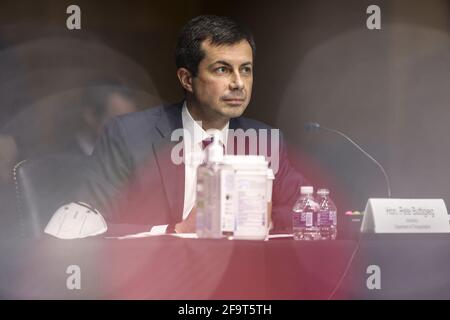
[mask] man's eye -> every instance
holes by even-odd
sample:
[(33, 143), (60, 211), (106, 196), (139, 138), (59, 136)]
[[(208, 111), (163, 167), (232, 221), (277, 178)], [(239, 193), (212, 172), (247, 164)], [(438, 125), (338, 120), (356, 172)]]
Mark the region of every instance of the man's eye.
[(244, 67), (243, 69), (242, 67), (242, 72), (247, 74), (251, 74), (252, 72), (252, 68), (250, 67)]
[(227, 72), (227, 68), (225, 67), (220, 67), (216, 69), (216, 72), (220, 74), (225, 73)]

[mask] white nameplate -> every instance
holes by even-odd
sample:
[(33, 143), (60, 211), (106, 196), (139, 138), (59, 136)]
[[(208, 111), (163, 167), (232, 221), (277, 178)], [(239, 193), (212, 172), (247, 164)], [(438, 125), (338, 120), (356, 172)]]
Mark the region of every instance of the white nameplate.
[(450, 227), (448, 213), (443, 199), (369, 199), (366, 206), (361, 228), (361, 232), (368, 233), (450, 233)]

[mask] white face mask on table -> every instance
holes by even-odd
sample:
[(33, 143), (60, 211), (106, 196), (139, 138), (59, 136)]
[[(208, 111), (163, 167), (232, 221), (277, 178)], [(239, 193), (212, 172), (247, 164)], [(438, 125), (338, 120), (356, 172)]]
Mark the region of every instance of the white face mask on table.
[(98, 235), (107, 231), (107, 225), (103, 217), (99, 212), (88, 205), (80, 202), (76, 203), (72, 202), (61, 207), (55, 212), (46, 227), (44, 231), (46, 233), (57, 238), (64, 239), (75, 239)]

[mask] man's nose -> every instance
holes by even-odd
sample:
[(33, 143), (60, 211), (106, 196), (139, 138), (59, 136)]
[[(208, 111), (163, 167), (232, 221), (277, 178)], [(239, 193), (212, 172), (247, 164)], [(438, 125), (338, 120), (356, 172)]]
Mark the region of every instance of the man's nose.
[(230, 84), (230, 89), (233, 90), (242, 90), (244, 87), (244, 83), (239, 72), (234, 72)]

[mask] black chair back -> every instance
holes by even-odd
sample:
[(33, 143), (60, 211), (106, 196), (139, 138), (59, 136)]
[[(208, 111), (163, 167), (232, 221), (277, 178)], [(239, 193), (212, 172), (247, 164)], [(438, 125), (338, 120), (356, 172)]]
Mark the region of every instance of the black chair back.
[(17, 201), (21, 234), (27, 238), (41, 238), (44, 234), (44, 230), (53, 213), (61, 206), (67, 203), (74, 201), (77, 192), (81, 186), (88, 157), (76, 155), (62, 154), (48, 155), (19, 162), (14, 168), (14, 178), (16, 186)]

